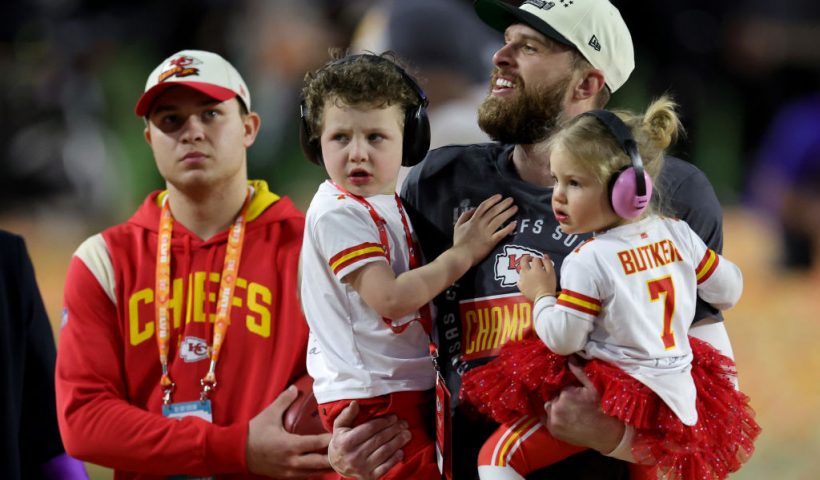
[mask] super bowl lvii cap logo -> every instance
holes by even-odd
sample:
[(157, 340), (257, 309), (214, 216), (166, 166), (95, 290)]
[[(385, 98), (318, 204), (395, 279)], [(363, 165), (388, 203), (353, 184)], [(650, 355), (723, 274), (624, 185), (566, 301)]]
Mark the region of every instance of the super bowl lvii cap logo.
[(172, 76), (181, 77), (199, 74), (199, 69), (191, 66), (202, 63), (202, 62), (192, 57), (183, 55), (169, 61), (171, 68), (162, 72), (159, 76), (158, 82), (163, 82)]
[(542, 0), (528, 0), (523, 3), (528, 4), (530, 4), (536, 7), (541, 9), (548, 10), (554, 7), (556, 3)]

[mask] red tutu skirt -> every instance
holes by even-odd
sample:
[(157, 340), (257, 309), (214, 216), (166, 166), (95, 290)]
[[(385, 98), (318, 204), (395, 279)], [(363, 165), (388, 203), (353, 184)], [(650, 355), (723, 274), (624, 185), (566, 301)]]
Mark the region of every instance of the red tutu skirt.
[[(691, 373), (697, 389), (696, 407), (698, 414), (698, 423), (691, 427), (684, 425), (671, 409), (649, 388), (608, 362), (592, 359), (585, 364), (584, 370), (601, 395), (601, 411), (635, 428), (636, 434), (631, 451), (639, 463), (653, 465), (651, 474), (670, 479), (722, 479), (740, 468), (753, 454), (755, 438), (761, 433), (747, 396), (735, 389), (730, 377), (736, 374), (734, 362), (706, 342), (689, 337), (694, 356)], [(505, 344), (497, 358), (487, 364), (466, 372), (462, 379), (461, 398), (475, 406), (479, 411), (500, 423), (509, 423), (522, 416), (543, 416), (543, 403), (551, 399), (564, 387), (578, 382), (567, 366), (568, 357), (558, 355), (549, 350), (539, 338)]]

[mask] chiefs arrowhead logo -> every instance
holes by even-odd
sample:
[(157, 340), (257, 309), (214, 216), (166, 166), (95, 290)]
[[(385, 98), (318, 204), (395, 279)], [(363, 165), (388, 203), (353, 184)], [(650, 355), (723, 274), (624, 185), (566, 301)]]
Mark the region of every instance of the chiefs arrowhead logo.
[(515, 245), (506, 245), (503, 250), (503, 253), (496, 255), (496, 258), (494, 267), (495, 279), (501, 281), (501, 286), (508, 287), (517, 285), (522, 258), (526, 255), (537, 257), (542, 257), (542, 253), (532, 249)]
[(183, 77), (193, 75), (199, 75), (199, 69), (192, 66), (203, 63), (195, 58), (188, 56), (180, 56), (170, 61), (168, 69), (160, 73), (158, 82), (164, 82), (169, 78), (174, 76), (179, 77)]
[(196, 362), (208, 358), (208, 347), (207, 342), (203, 339), (191, 336), (187, 336), (180, 345), (180, 357), (186, 362)]

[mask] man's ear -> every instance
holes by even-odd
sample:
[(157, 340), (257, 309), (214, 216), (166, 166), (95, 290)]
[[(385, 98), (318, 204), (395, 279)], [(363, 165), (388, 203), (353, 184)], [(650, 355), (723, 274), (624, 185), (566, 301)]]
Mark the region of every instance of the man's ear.
[(579, 72), (581, 76), (576, 83), (575, 87), (573, 90), (573, 100), (580, 101), (595, 98), (600, 90), (605, 88), (605, 78), (602, 70), (591, 68)]
[(146, 141), (150, 146), (151, 144), (151, 136), (150, 127), (146, 124), (144, 131), (144, 137)]
[(255, 112), (250, 112), (242, 116), (244, 132), (244, 144), (246, 148), (250, 147), (253, 144), (261, 126), (261, 117)]

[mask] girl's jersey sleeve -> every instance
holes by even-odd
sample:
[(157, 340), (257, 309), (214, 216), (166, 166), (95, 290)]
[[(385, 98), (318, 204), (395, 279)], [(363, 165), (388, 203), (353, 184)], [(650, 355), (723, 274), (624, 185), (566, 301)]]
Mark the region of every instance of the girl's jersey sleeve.
[(538, 336), (554, 352), (564, 356), (580, 350), (586, 345), (588, 335), (592, 331), (595, 318), (600, 314), (602, 305), (597, 276), (594, 275), (579, 262), (577, 255), (573, 254), (565, 259), (561, 269), (561, 291), (556, 298), (546, 297), (537, 302), (534, 306), (535, 329)]
[(730, 308), (736, 304), (742, 294), (743, 284), (742, 274), (738, 266), (713, 250), (707, 247), (701, 238), (690, 229), (689, 238), (694, 261), (698, 295), (703, 300), (720, 310), (724, 310)]

